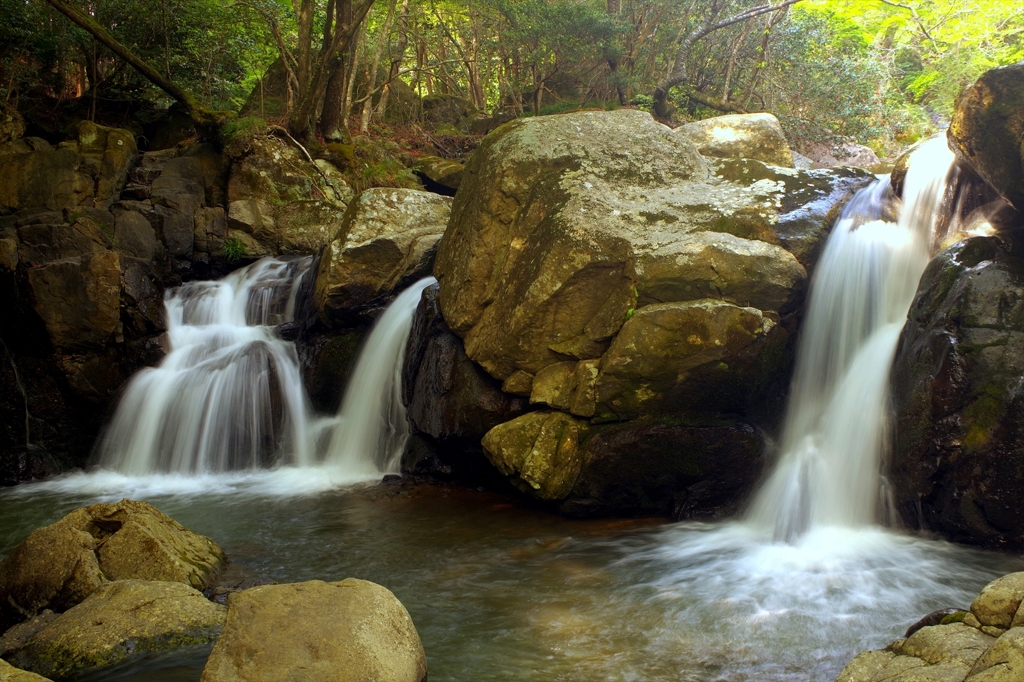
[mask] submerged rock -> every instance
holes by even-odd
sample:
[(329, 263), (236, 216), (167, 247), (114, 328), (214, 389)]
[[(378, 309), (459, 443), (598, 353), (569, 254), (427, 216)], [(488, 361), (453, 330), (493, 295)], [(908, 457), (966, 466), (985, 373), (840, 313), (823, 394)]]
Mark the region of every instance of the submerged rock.
[(1024, 137), (1024, 60), (1015, 64), (994, 69), (985, 73), (959, 96), (947, 134), (951, 148), (959, 161), (971, 168), (1019, 211), (1024, 211), (1024, 147), (1021, 142)]
[(366, 680), (386, 680), (390, 682), (423, 682), (427, 677), (427, 663), (421, 642), (408, 612), (389, 590), (371, 582), (349, 578), (339, 582), (312, 581), (294, 584), (263, 586), (229, 594), (227, 621), (203, 671), (201, 682), (267, 682), (300, 679), (306, 682), (362, 682)]
[(902, 516), (911, 526), (932, 529), (953, 540), (993, 546), (1024, 547), (1024, 510), (1019, 503), (1024, 477), (1024, 402), (1019, 381), (1024, 372), (1024, 262), (1007, 238), (976, 237), (957, 243), (937, 255), (924, 273), (897, 350), (892, 377), (896, 429), (890, 473)]
[(451, 199), (432, 193), (409, 189), (373, 188), (362, 193), (353, 201), (322, 259), (316, 275), (315, 297), (322, 321), (330, 327), (348, 321), (360, 312), (386, 304), (399, 290), (430, 273), (436, 248), (448, 222)]
[(0, 561), (0, 631), (45, 610), (64, 611), (81, 602), (101, 586), (112, 580), (140, 579), (181, 582), (197, 589), (204, 589), (226, 559), (222, 551), (211, 539), (193, 533), (147, 503), (126, 499), (116, 504), (98, 504), (75, 510), (57, 522), (35, 531)]
[(67, 679), (88, 671), (117, 664), (133, 656), (210, 642), (218, 635), (226, 617), (226, 608), (207, 600), (199, 591), (181, 583), (140, 580), (118, 580), (101, 586), (81, 603), (47, 622), (23, 641), (13, 629), (0, 639), (0, 649), (4, 658), (19, 667), (55, 679)]
[(990, 583), (972, 604), (970, 613), (956, 612), (944, 618), (936, 625), (921, 627), (904, 639), (895, 641), (883, 650), (863, 652), (853, 659), (838, 676), (836, 682), (885, 682), (890, 680), (904, 682), (1012, 682), (1024, 678), (1024, 624), (1024, 613), (1009, 620), (1007, 614), (1018, 611), (1023, 591), (1024, 573), (1013, 573)]
[(774, 115), (767, 113), (735, 114), (718, 116), (689, 123), (676, 129), (676, 134), (682, 134), (694, 144), (700, 153), (706, 156), (729, 158), (749, 158), (780, 166), (794, 167), (794, 158), (779, 121)]

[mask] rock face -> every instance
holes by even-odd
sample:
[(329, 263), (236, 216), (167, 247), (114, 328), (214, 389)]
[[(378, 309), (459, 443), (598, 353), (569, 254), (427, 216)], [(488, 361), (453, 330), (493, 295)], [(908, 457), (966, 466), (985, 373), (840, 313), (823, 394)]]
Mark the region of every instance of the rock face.
[(361, 193), (352, 203), (335, 233), (317, 271), (315, 289), (315, 297), (321, 320), (330, 327), (345, 322), (364, 311), (380, 307), (403, 288), (430, 273), (437, 244), (447, 225), (452, 199), (431, 193), (409, 189), (373, 188)]
[(880, 682), (887, 680), (962, 682), (1009, 682), (1024, 678), (1024, 613), (1020, 608), (1024, 590), (1024, 573), (1013, 573), (990, 583), (973, 602), (969, 612), (962, 611), (948, 615), (937, 625), (919, 628), (905, 639), (898, 640), (882, 650), (862, 652), (842, 670), (836, 682)]
[(971, 168), (1019, 211), (1024, 211), (1024, 126), (1024, 61), (1012, 65), (990, 70), (984, 74), (958, 98), (947, 136), (958, 160)]
[(184, 646), (211, 642), (219, 633), (226, 617), (226, 608), (207, 600), (199, 591), (181, 583), (138, 580), (119, 580), (102, 585), (83, 602), (49, 621), (23, 642), (18, 636), (17, 628), (0, 639), (3, 657), (17, 666), (54, 679), (65, 679), (93, 669), (111, 666), (132, 656)]
[[(642, 111), (590, 112), (518, 120), (493, 132), (469, 161), (435, 265), (441, 311), (450, 331), (462, 339), (466, 356), (502, 383), (502, 391), (557, 410), (526, 414), (492, 429), (482, 441), (488, 457), (518, 488), (547, 501), (586, 499), (574, 508), (606, 513), (612, 508), (597, 497), (612, 494), (599, 475), (588, 479), (591, 440), (599, 437), (598, 424), (652, 416), (666, 424), (680, 418), (692, 428), (735, 428), (721, 447), (757, 468), (763, 444), (752, 425), (784, 384), (792, 359), (792, 331), (823, 237), (844, 200), (871, 179), (859, 170), (799, 171), (748, 159), (707, 159), (684, 136), (657, 123)], [(670, 480), (692, 487), (702, 475), (715, 476), (705, 460), (698, 475), (683, 482), (680, 466), (658, 458), (644, 479), (626, 483), (629, 509), (676, 509), (685, 514), (702, 514), (698, 503), (688, 507), (665, 495)], [(744, 469), (724, 487), (738, 493), (747, 490), (751, 480)], [(693, 493), (690, 500), (709, 500), (708, 510), (727, 508), (730, 502)], [(656, 432), (646, 423), (635, 425), (638, 442)], [(637, 474), (640, 470), (621, 461), (609, 467)], [(643, 499), (657, 489), (658, 500)]]
[(689, 123), (677, 129), (677, 134), (682, 134), (693, 143), (701, 154), (713, 157), (754, 159), (778, 166), (794, 167), (793, 156), (778, 119), (774, 115), (766, 113), (755, 113), (718, 116)]
[(392, 682), (421, 682), (427, 678), (426, 658), (417, 633), (408, 612), (389, 590), (373, 583), (350, 578), (339, 582), (312, 581), (295, 584), (261, 586), (229, 595), (227, 623), (213, 650), (201, 677), (202, 682), (272, 682), (296, 679), (297, 671), (301, 670), (301, 679), (311, 682), (381, 680)]
[(907, 523), (937, 531), (952, 540), (996, 546), (1024, 547), (1024, 513), (1019, 504), (1019, 490), (1024, 481), (1024, 404), (1019, 385), (1024, 365), (1024, 263), (1010, 239), (977, 237), (955, 244), (935, 257), (923, 276), (898, 348), (892, 378), (896, 425), (891, 470), (899, 507)]
[(106, 209), (116, 199), (127, 178), (128, 171), (138, 157), (134, 135), (126, 130), (103, 127), (84, 120), (77, 127), (73, 138), (55, 148), (40, 138), (22, 138), (0, 145), (0, 213), (14, 212), (20, 209), (42, 207), (56, 212), (66, 208), (86, 207)]
[(181, 582), (197, 589), (204, 589), (225, 560), (223, 552), (211, 539), (191, 532), (147, 503), (125, 499), (116, 504), (98, 504), (75, 510), (57, 522), (35, 531), (0, 561), (0, 631), (45, 610), (64, 611), (81, 602), (108, 581), (133, 579)]

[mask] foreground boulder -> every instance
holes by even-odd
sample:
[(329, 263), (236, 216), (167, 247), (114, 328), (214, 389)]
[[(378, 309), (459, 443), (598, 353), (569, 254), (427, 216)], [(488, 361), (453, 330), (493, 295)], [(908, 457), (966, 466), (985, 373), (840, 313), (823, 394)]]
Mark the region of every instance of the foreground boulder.
[(84, 601), (66, 612), (41, 623), (41, 627), (28, 629), (32, 622), (9, 630), (0, 641), (0, 651), (5, 659), (17, 666), (53, 679), (67, 679), (88, 671), (117, 664), (133, 656), (211, 642), (219, 633), (226, 617), (226, 608), (207, 599), (198, 591), (182, 583), (139, 580), (120, 580), (102, 585)]
[(934, 258), (923, 275), (896, 353), (892, 378), (896, 425), (890, 474), (904, 520), (913, 526), (933, 530), (952, 540), (999, 547), (1024, 547), (1024, 511), (1019, 502), (1024, 479), (1024, 398), (1020, 391), (1020, 378), (1024, 373), (1024, 265), (1010, 237), (975, 237), (949, 247)]
[(359, 313), (385, 305), (393, 295), (416, 280), (429, 275), (437, 245), (447, 225), (451, 203), (450, 198), (427, 192), (409, 189), (373, 188), (361, 193), (353, 202), (333, 237), (316, 273), (315, 296), (321, 320), (330, 326), (346, 322)]
[(958, 160), (972, 169), (1019, 211), (1024, 211), (1024, 149), (1021, 142), (1024, 137), (1024, 61), (1015, 64), (990, 70), (984, 74), (958, 98), (947, 136)]
[(225, 559), (222, 550), (209, 538), (193, 533), (147, 503), (125, 499), (116, 504), (98, 504), (75, 510), (56, 523), (36, 530), (0, 562), (0, 631), (34, 616), (43, 610), (64, 611), (79, 603), (109, 581), (135, 579), (179, 582), (200, 590), (207, 587)]
[[(601, 459), (589, 450), (605, 423), (649, 419), (734, 434), (717, 441), (731, 460), (737, 451), (748, 465), (722, 488), (738, 495), (749, 488), (764, 449), (756, 420), (772, 420), (774, 397), (780, 395), (792, 363), (793, 335), (808, 281), (827, 231), (846, 198), (872, 180), (869, 174), (853, 169), (799, 171), (749, 159), (703, 157), (687, 136), (658, 124), (644, 111), (580, 112), (518, 120), (491, 133), (468, 162), (435, 263), (441, 312), (450, 331), (462, 339), (465, 355), (501, 383), (503, 393), (524, 397), (539, 410), (494, 427), (482, 440), (487, 457), (516, 487), (544, 501), (575, 504), (579, 514), (614, 512), (601, 498), (615, 498), (631, 513), (702, 514), (700, 499), (712, 514), (734, 503), (703, 493), (668, 494), (669, 480), (690, 489), (702, 480), (722, 480), (702, 453), (717, 440), (710, 437), (692, 452), (679, 452), (679, 461), (704, 462), (688, 480), (668, 457), (630, 463), (624, 450), (606, 470), (627, 477), (617, 498), (603, 473), (589, 478), (589, 468)], [(636, 423), (637, 452), (653, 447), (658, 430)]]
[(1014, 573), (1000, 578), (986, 586), (972, 604), (969, 611), (954, 612), (941, 619), (939, 624), (919, 628), (882, 650), (862, 652), (842, 670), (836, 682), (882, 682), (887, 680), (953, 682), (1009, 682), (1024, 679), (1024, 611), (1020, 608), (1024, 595), (1024, 573)]
[(774, 115), (766, 113), (733, 114), (709, 118), (686, 124), (676, 129), (677, 134), (682, 134), (693, 143), (701, 154), (714, 157), (754, 159), (778, 166), (794, 167), (794, 159), (780, 123)]
[(304, 682), (362, 682), (366, 680), (386, 680), (390, 682), (421, 682), (427, 678), (426, 658), (417, 632), (407, 611), (389, 590), (373, 583), (350, 578), (339, 582), (312, 581), (294, 584), (261, 586), (229, 595), (227, 622), (212, 652), (201, 677), (202, 682), (281, 682), (298, 679), (299, 670)]

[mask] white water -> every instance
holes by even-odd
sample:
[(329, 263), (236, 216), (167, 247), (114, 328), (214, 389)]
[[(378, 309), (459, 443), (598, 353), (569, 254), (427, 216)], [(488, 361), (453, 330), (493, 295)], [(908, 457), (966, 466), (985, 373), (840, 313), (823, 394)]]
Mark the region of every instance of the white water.
[(943, 136), (925, 143), (914, 153), (904, 187), (904, 201), (897, 224), (882, 220), (887, 182), (882, 181), (858, 194), (847, 206), (829, 238), (814, 276), (781, 443), (782, 458), (751, 508), (750, 521), (757, 526), (774, 528), (775, 539), (790, 541), (818, 525), (861, 527), (875, 522), (881, 484), (879, 470), (889, 415), (889, 374), (898, 339), (936, 237), (934, 233), (953, 156)]
[(275, 337), (272, 326), (292, 320), (297, 289), (309, 269), (311, 259), (263, 259), (218, 281), (192, 282), (168, 291), (165, 296), (168, 353), (157, 367), (142, 370), (132, 378), (98, 447), (100, 466), (136, 476), (158, 472), (195, 474), (267, 467), (285, 460), (301, 466), (314, 463), (308, 439), (308, 409), (294, 345)]
[(427, 276), (402, 292), (377, 320), (361, 352), (345, 393), (338, 415), (339, 423), (331, 438), (327, 455), (327, 462), (355, 474), (398, 473), (401, 454), (410, 432), (405, 408), (402, 402), (402, 368), (413, 316), (424, 289), (437, 281)]

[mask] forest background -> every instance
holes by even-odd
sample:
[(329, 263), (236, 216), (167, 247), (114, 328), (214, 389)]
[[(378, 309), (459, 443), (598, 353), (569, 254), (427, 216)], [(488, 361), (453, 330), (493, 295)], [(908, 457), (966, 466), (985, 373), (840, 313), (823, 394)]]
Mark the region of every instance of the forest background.
[[(778, 117), (795, 148), (854, 139), (886, 157), (945, 125), (957, 94), (985, 70), (1024, 59), (1024, 14), (1019, 3), (1005, 0), (595, 0), (94, 0), (0, 0), (0, 103), (43, 120), (42, 110), (73, 107), (80, 117), (94, 119), (125, 106), (137, 117), (157, 116), (175, 102), (191, 119), (238, 127), (276, 125), (307, 145), (351, 144), (351, 135), (391, 135), (391, 127), (423, 121), (423, 109), (437, 102), (460, 102), (466, 116), (489, 116), (496, 120), (584, 108), (639, 107), (672, 124), (729, 112), (769, 111)], [(464, 132), (447, 126), (425, 131), (428, 136)]]

